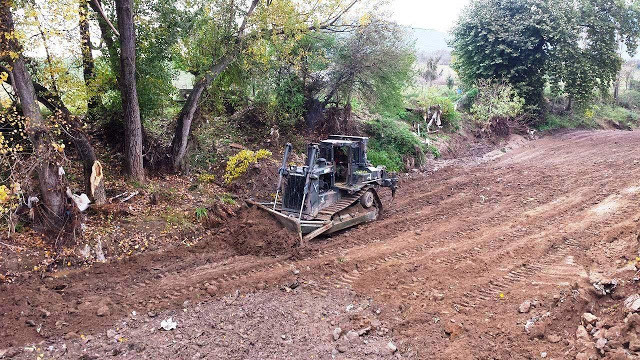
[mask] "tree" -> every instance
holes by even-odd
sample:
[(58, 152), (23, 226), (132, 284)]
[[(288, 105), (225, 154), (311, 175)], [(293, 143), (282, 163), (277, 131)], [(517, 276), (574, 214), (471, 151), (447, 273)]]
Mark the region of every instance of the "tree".
[(432, 84), (432, 82), (442, 75), (443, 70), (438, 68), (438, 64), (440, 63), (442, 56), (438, 55), (436, 56), (426, 56), (424, 64), (422, 68), (419, 72), (420, 75), (429, 88)]
[[(69, 142), (73, 143), (83, 163), (84, 181), (84, 191), (96, 205), (103, 205), (106, 201), (106, 195), (104, 187), (104, 180), (92, 186), (91, 179), (93, 168), (97, 160), (96, 153), (87, 134), (83, 129), (81, 121), (72, 115), (69, 109), (65, 106), (60, 97), (53, 93), (45, 87), (34, 81), (32, 83), (37, 101), (43, 105), (53, 113), (59, 115), (64, 119), (62, 128), (66, 128), (63, 133)], [(0, 65), (0, 73), (9, 73), (10, 71), (4, 66)], [(6, 80), (13, 88), (13, 83), (10, 77)]]
[(8, 63), (13, 88), (18, 96), (26, 124), (25, 128), (33, 148), (35, 158), (39, 160), (37, 168), (38, 179), (42, 201), (44, 205), (40, 221), (44, 231), (53, 231), (66, 228), (68, 218), (65, 214), (66, 198), (64, 192), (64, 180), (59, 174), (58, 166), (52, 156), (55, 152), (52, 146), (52, 141), (45, 121), (36, 102), (36, 95), (31, 77), (26, 67), (20, 44), (18, 43), (11, 9), (13, 4), (11, 0), (0, 0), (0, 60)]
[(119, 83), (121, 92), (124, 122), (125, 137), (124, 141), (125, 151), (125, 172), (132, 179), (140, 181), (144, 180), (143, 158), (142, 151), (142, 127), (140, 115), (140, 110), (136, 86), (136, 53), (135, 44), (136, 38), (133, 19), (133, 0), (116, 0), (116, 11), (118, 20), (118, 24), (120, 47), (120, 79)]
[[(238, 28), (234, 38), (231, 42), (231, 46), (227, 49), (217, 58), (201, 73), (180, 112), (170, 149), (170, 165), (173, 171), (178, 171), (184, 168), (184, 160), (187, 150), (187, 146), (195, 113), (202, 95), (209, 85), (236, 59), (242, 48), (245, 37), (245, 30), (250, 16), (255, 10), (260, 0), (251, 0), (248, 10), (245, 13), (242, 21)], [(236, 10), (231, 3), (233, 9), (231, 13), (229, 24), (235, 23), (235, 16)]]
[(330, 102), (340, 103), (345, 106), (350, 106), (352, 98), (355, 96), (375, 109), (383, 112), (400, 108), (403, 103), (402, 91), (413, 78), (412, 70), (415, 59), (414, 48), (407, 42), (403, 31), (399, 25), (386, 21), (380, 18), (369, 18), (356, 30), (344, 36), (338, 37), (335, 48), (331, 50), (329, 57), (331, 65), (326, 71), (326, 79), (321, 86), (317, 86), (312, 95), (311, 104), (306, 115), (307, 126), (313, 129), (321, 118), (324, 110)]
[(454, 66), (465, 86), (472, 86), (479, 79), (504, 79), (514, 87), (529, 107), (540, 110), (544, 86), (547, 79), (556, 93), (563, 92), (580, 101), (588, 101), (596, 88), (602, 91), (609, 88), (620, 67), (620, 58), (617, 52), (619, 42), (624, 42), (630, 51), (635, 50), (640, 32), (638, 25), (638, 7), (621, 0), (582, 0), (571, 2), (555, 0), (474, 0), (464, 11), (453, 31)]

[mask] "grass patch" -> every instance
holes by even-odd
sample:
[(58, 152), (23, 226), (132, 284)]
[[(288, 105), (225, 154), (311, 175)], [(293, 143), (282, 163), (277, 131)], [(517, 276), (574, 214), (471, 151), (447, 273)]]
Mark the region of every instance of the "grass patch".
[(227, 193), (224, 193), (219, 196), (220, 201), (225, 204), (230, 205), (236, 205), (236, 201), (231, 194)]
[(552, 114), (548, 115), (544, 123), (537, 127), (540, 131), (559, 129), (595, 129), (599, 128), (602, 122), (611, 121), (623, 127), (637, 127), (640, 123), (640, 115), (633, 111), (619, 106), (605, 105), (595, 105), (591, 107), (583, 110), (576, 110), (571, 114), (562, 115)]
[(593, 118), (583, 117), (579, 117), (573, 114), (568, 115), (564, 115), (550, 114), (541, 125), (538, 126), (538, 130), (543, 131), (547, 130), (566, 129), (585, 128), (590, 129), (594, 129), (599, 127)]

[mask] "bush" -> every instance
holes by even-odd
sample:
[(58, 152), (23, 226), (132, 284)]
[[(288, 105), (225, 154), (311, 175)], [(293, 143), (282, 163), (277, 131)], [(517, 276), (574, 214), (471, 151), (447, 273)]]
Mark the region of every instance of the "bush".
[(640, 109), (640, 91), (636, 90), (630, 90), (619, 96), (619, 104), (627, 109), (634, 110)]
[(256, 152), (249, 150), (243, 150), (228, 159), (224, 176), (224, 180), (226, 184), (230, 184), (234, 180), (246, 173), (250, 164), (255, 163), (262, 159), (267, 158), (273, 154), (265, 149), (261, 149)]
[(372, 164), (376, 166), (381, 165), (385, 166), (389, 171), (400, 171), (404, 169), (404, 163), (401, 155), (396, 151), (378, 150), (379, 146), (375, 146), (375, 148), (372, 146), (367, 152), (367, 158)]
[(523, 114), (525, 101), (518, 96), (512, 86), (502, 82), (501, 83), (483, 80), (477, 82), (478, 93), (470, 110), (473, 119), (479, 127), (486, 128), (491, 122), (491, 120), (498, 118), (505, 118), (512, 119)]
[(625, 108), (617, 106), (605, 105), (603, 106), (595, 106), (595, 117), (599, 119), (608, 120), (612, 121), (620, 126), (625, 127), (630, 127), (638, 125), (639, 115)]
[(367, 122), (367, 129), (371, 138), (368, 151), (368, 160), (375, 165), (385, 165), (389, 171), (400, 171), (405, 170), (404, 159), (410, 157), (414, 158), (418, 166), (424, 163), (425, 159), (425, 146), (419, 138), (414, 134), (406, 123), (386, 117), (373, 120)]
[(456, 130), (459, 129), (459, 114), (455, 109), (454, 99), (458, 97), (455, 93), (449, 94), (440, 94), (430, 91), (427, 94), (418, 100), (418, 104), (426, 110), (428, 110), (431, 106), (440, 105), (442, 112), (441, 118), (443, 127), (446, 127), (452, 130)]
[(459, 109), (463, 110), (464, 111), (470, 111), (471, 108), (478, 94), (478, 90), (477, 88), (473, 88), (463, 94), (458, 101)]

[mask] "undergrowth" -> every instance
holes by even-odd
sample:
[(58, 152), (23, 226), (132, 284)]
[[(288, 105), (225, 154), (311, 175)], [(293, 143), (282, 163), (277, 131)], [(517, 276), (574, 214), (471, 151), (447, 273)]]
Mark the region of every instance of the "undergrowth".
[(435, 157), (440, 156), (436, 148), (431, 146), (427, 146), (413, 133), (408, 125), (404, 122), (395, 120), (389, 117), (383, 117), (378, 119), (370, 120), (367, 124), (368, 133), (371, 137), (369, 144), (367, 158), (375, 165), (385, 165), (389, 171), (401, 171), (406, 170), (404, 160), (410, 157), (414, 158), (417, 167), (425, 163), (425, 151), (430, 151)]

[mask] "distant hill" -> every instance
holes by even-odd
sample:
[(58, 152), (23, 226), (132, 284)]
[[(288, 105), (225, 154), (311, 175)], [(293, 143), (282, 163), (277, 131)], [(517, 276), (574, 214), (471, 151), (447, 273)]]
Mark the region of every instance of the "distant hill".
[(447, 33), (431, 29), (416, 28), (408, 27), (407, 29), (407, 33), (411, 40), (415, 40), (416, 49), (418, 53), (430, 54), (446, 52), (447, 53), (451, 51), (451, 48), (446, 44), (449, 37)]
[[(410, 38), (415, 41), (415, 46), (418, 54), (428, 55), (430, 56), (434, 54), (449, 54), (452, 49), (448, 46), (447, 41), (450, 37), (449, 34), (437, 30), (420, 28), (407, 27), (407, 33)], [(624, 46), (622, 55), (625, 60), (631, 59), (628, 55)], [(640, 60), (640, 48), (632, 59)]]

